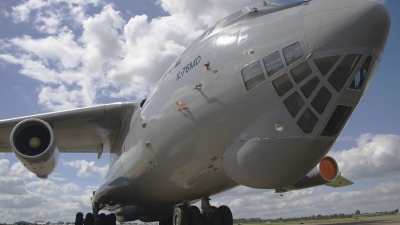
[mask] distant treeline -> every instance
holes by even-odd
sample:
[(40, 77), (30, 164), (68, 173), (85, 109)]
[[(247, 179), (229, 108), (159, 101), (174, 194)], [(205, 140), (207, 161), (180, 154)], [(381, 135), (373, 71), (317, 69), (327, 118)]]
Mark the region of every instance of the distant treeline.
[(399, 210), (397, 209), (393, 211), (378, 212), (374, 213), (370, 213), (360, 214), (360, 211), (358, 210), (354, 213), (348, 214), (342, 213), (330, 215), (319, 215), (321, 214), (316, 215), (300, 217), (279, 218), (275, 219), (262, 219), (257, 217), (255, 218), (241, 218), (235, 219), (233, 220), (234, 224), (255, 223), (277, 222), (299, 221), (313, 220), (317, 220), (321, 219), (322, 220), (340, 218), (351, 218), (355, 217), (372, 216), (387, 215), (394, 214), (398, 214)]

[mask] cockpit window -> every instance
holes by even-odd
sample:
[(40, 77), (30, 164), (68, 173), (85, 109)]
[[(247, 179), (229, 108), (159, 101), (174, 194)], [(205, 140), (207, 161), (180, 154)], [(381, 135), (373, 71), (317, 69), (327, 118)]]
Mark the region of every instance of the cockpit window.
[(209, 28), (209, 29), (204, 32), (200, 39), (201, 40), (205, 39), (207, 37), (223, 25), (227, 18), (226, 16), (225, 18), (224, 18), (219, 21), (213, 26)]
[(296, 43), (289, 46), (283, 49), (283, 52), (287, 65), (289, 65), (293, 63), (299, 59), (303, 57), (303, 53), (299, 42), (296, 42)]
[(352, 73), (354, 69), (357, 65), (362, 56), (363, 55), (357, 54), (350, 54), (349, 56), (348, 54), (328, 79), (329, 83), (339, 92), (340, 92), (344, 84), (345, 84), (349, 77)]
[(318, 118), (308, 107), (299, 119), (297, 123), (302, 130), (306, 133), (311, 133), (313, 130), (318, 121)]
[(264, 58), (263, 60), (268, 76), (270, 77), (280, 71), (284, 68), (279, 52), (276, 52)]
[(243, 15), (244, 15), (244, 12), (241, 10), (239, 11), (235, 13), (234, 13), (228, 17), (224, 23), (225, 24), (227, 24)]
[(349, 87), (351, 89), (357, 90), (361, 90), (363, 86), (365, 80), (369, 69), (372, 61), (372, 56), (369, 56), (365, 61), (357, 74), (351, 83)]
[(325, 127), (321, 135), (322, 136), (330, 137), (334, 137), (338, 135), (340, 131), (341, 130), (351, 114), (353, 107), (348, 106), (338, 105), (332, 115)]
[(317, 67), (320, 71), (323, 76), (325, 76), (331, 69), (340, 57), (341, 56), (333, 56), (324, 58), (316, 59), (314, 61)]
[(299, 83), (311, 74), (312, 74), (312, 71), (308, 63), (306, 62), (303, 63), (296, 67), (291, 70), (291, 74), (294, 80), (297, 84)]
[(272, 82), (273, 85), (278, 95), (281, 97), (293, 88), (293, 84), (291, 82), (287, 74), (283, 74), (283, 75), (279, 77), (273, 81)]
[(293, 94), (286, 98), (283, 102), (288, 110), (292, 117), (295, 118), (296, 116), (303, 106), (305, 102), (304, 101), (301, 97), (298, 92), (294, 92)]
[(255, 63), (242, 70), (242, 74), (243, 80), (245, 84), (247, 90), (250, 90), (265, 80), (265, 76), (264, 75), (261, 67), (261, 63), (259, 61)]

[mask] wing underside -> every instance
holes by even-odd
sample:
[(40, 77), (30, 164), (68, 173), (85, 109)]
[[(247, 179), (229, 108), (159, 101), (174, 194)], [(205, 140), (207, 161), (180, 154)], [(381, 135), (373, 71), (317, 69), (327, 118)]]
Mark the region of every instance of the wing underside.
[(34, 118), (45, 121), (53, 128), (57, 141), (57, 145), (60, 152), (80, 152), (84, 153), (93, 152), (98, 152), (98, 149), (102, 147), (102, 152), (109, 152), (117, 133), (124, 126), (129, 125), (133, 114), (140, 109), (140, 102), (121, 102), (119, 103), (107, 104), (84, 108), (42, 114), (4, 120), (0, 120), (0, 152), (11, 152), (10, 141), (10, 135), (13, 128), (20, 122), (27, 119)]

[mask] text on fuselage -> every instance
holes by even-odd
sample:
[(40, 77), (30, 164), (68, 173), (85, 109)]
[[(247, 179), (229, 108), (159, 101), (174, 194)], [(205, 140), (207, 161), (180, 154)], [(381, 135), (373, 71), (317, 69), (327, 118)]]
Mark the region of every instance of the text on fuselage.
[(179, 71), (177, 73), (176, 81), (178, 80), (186, 74), (195, 67), (201, 62), (201, 56), (197, 56), (193, 61), (189, 63)]

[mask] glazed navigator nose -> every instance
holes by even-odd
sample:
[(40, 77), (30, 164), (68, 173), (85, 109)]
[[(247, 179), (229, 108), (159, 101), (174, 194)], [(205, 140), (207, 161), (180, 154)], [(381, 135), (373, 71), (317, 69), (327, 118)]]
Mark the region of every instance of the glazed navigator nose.
[(383, 52), (389, 32), (391, 23), (390, 15), (384, 6), (376, 2), (368, 0), (311, 0), (308, 4), (304, 14), (304, 30), (307, 48), (310, 53), (316, 50), (326, 50), (335, 48), (358, 47), (371, 47)]

